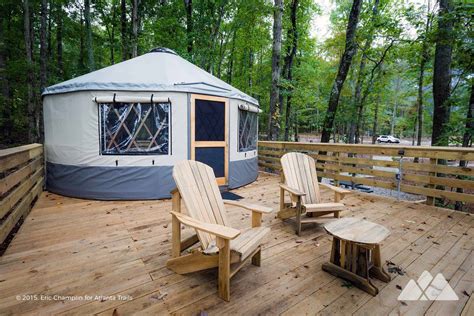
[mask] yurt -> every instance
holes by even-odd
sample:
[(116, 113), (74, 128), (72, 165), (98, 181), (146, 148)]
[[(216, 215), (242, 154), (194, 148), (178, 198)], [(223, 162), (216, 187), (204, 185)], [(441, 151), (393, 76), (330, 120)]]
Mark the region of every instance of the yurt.
[(257, 179), (257, 132), (259, 107), (256, 100), (182, 58), (170, 49), (157, 48), (143, 55), (46, 88), (43, 92), (44, 123), (47, 189), (52, 192), (68, 196), (92, 199), (117, 200), (156, 199), (167, 198), (175, 185), (172, 176), (173, 165), (179, 161), (188, 159), (200, 161), (212, 167), (220, 187), (233, 189), (247, 184)]

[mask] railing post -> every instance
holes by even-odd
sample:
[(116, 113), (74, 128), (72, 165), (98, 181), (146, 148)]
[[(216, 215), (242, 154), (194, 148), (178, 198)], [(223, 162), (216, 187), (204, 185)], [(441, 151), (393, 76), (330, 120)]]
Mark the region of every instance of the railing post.
[[(426, 204), (429, 205), (434, 205), (435, 203), (435, 197), (429, 196), (427, 196), (426, 199)], [(432, 165), (436, 165), (437, 163), (437, 159), (435, 158), (430, 158), (430, 164)], [(436, 176), (436, 172), (429, 172), (429, 175), (432, 176)], [(428, 184), (427, 187), (430, 188), (434, 188), (435, 186), (436, 185)]]

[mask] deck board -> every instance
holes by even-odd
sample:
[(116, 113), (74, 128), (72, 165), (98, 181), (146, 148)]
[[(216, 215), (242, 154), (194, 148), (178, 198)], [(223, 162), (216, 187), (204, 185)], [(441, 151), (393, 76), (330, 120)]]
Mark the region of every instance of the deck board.
[[(216, 291), (216, 270), (178, 276), (164, 266), (170, 256), (171, 246), (170, 201), (90, 201), (64, 197), (44, 192), (0, 261), (0, 314), (24, 313), (41, 314), (61, 313), (81, 315), (85, 314), (122, 315), (138, 312), (149, 314), (194, 314), (203, 311), (213, 314), (277, 314), (293, 315), (312, 314), (384, 314), (395, 313), (455, 315), (472, 311), (473, 271), (473, 252), (474, 216), (449, 210), (361, 193), (349, 195), (344, 201), (348, 208), (341, 216), (359, 216), (383, 225), (390, 229), (391, 235), (382, 243), (382, 259), (391, 261), (406, 270), (406, 275), (392, 274), (393, 280), (387, 284), (374, 279), (381, 292), (374, 297), (323, 271), (320, 266), (329, 258), (331, 239), (319, 223), (305, 226), (300, 237), (295, 235), (291, 220), (283, 222), (271, 215), (264, 215), (263, 223), (272, 229), (263, 246), (261, 268), (248, 264), (231, 280), (231, 302), (227, 303), (218, 298)], [(455, 302), (399, 302), (397, 298), (402, 287), (412, 278), (416, 279), (424, 270), (445, 275), (461, 300)], [(251, 201), (277, 209), (279, 198), (278, 177), (261, 172), (258, 181), (233, 191)], [(97, 300), (75, 301), (17, 300), (16, 296), (31, 295), (75, 295), (130, 296), (131, 300)], [(243, 228), (250, 225), (251, 218), (247, 212), (230, 206), (228, 210), (229, 219), (234, 227)], [(323, 200), (330, 201), (332, 194), (323, 190)], [(191, 234), (192, 230), (184, 229), (183, 235)], [(332, 220), (329, 216), (320, 223)]]

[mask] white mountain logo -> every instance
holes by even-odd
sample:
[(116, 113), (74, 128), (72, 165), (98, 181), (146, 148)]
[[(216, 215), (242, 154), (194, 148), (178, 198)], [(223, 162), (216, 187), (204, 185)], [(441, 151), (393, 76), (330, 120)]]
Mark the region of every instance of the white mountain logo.
[(443, 275), (439, 272), (434, 278), (428, 271), (424, 271), (415, 283), (412, 278), (408, 283), (398, 297), (398, 300), (402, 301), (415, 301), (419, 300), (424, 301), (428, 300), (447, 301), (459, 300), (459, 298), (448, 283)]

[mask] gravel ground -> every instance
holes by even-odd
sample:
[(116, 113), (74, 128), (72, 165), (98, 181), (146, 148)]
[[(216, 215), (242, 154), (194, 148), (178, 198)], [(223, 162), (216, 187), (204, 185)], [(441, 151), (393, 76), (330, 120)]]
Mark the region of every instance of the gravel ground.
[[(396, 198), (398, 197), (398, 192), (393, 190), (386, 189), (373, 187), (374, 192), (372, 194)], [(426, 198), (423, 196), (411, 194), (403, 192), (400, 192), (400, 200), (413, 201), (425, 200)]]
[[(365, 186), (370, 188), (374, 191), (373, 192), (369, 194), (373, 194), (388, 197), (396, 198), (400, 197), (400, 200), (411, 201), (417, 201), (424, 200), (427, 198), (426, 197), (418, 195), (411, 194), (403, 192), (400, 192), (400, 196), (396, 190), (391, 190), (382, 188)], [(322, 183), (329, 183), (330, 185), (330, 180), (325, 178), (321, 180), (324, 182)]]

